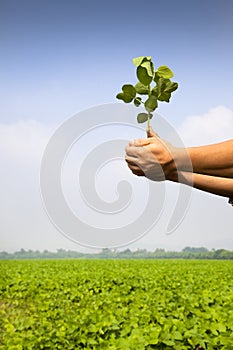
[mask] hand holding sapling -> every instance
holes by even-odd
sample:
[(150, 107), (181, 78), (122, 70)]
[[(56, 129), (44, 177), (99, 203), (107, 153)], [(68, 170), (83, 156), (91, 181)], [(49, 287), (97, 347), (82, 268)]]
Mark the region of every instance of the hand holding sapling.
[(126, 154), (125, 159), (130, 169), (135, 175), (140, 176), (145, 176), (151, 180), (158, 181), (170, 180), (172, 181), (177, 178), (176, 156), (178, 149), (168, 142), (162, 139), (155, 133), (151, 127), (147, 133), (147, 138), (141, 139), (137, 139), (129, 142), (126, 148)]
[[(150, 121), (152, 114), (158, 106), (158, 101), (162, 101), (169, 102), (172, 92), (178, 88), (178, 84), (169, 80), (173, 77), (173, 73), (168, 66), (161, 66), (155, 71), (154, 66), (150, 56), (142, 56), (132, 60), (138, 70), (136, 70), (138, 81), (135, 86), (128, 84), (122, 86), (122, 91), (116, 97), (126, 103), (134, 102), (135, 106), (139, 106), (143, 103), (147, 113), (139, 113), (136, 120), (140, 123), (147, 122), (147, 139), (143, 139), (131, 141), (126, 148), (126, 160), (131, 171), (136, 175), (141, 176), (145, 176), (152, 180), (157, 181), (169, 180), (175, 182), (179, 182), (210, 193), (226, 197), (230, 197), (229, 203), (233, 205), (233, 173), (232, 156), (233, 148), (232, 146), (233, 140), (226, 141), (219, 144), (186, 149), (178, 148), (159, 138), (157, 134), (150, 128)], [(139, 95), (147, 95), (145, 102)]]
[[(178, 88), (178, 83), (174, 82), (170, 80), (174, 75), (170, 68), (166, 66), (161, 66), (156, 70), (154, 69), (154, 65), (151, 60), (151, 56), (141, 56), (133, 59), (133, 64), (137, 67), (136, 72), (138, 80), (135, 86), (130, 84), (126, 84), (122, 86), (122, 92), (118, 93), (115, 97), (127, 103), (133, 102), (136, 107), (140, 106), (143, 103), (147, 113), (138, 113), (137, 119), (138, 123), (143, 123), (147, 121), (147, 133), (149, 132), (150, 124), (150, 120), (153, 116), (152, 111), (153, 113), (158, 106), (158, 101), (170, 102), (171, 93)], [(143, 95), (148, 96), (144, 102), (139, 95)]]

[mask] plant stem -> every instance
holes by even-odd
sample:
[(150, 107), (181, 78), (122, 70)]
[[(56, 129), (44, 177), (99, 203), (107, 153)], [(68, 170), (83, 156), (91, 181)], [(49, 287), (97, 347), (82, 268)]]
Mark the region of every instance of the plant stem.
[(147, 135), (150, 129), (150, 113), (148, 112), (147, 126), (147, 130), (146, 128), (147, 133)]
[[(147, 135), (148, 135), (150, 128), (150, 112), (148, 112), (147, 126), (147, 130), (146, 128)], [(148, 89), (148, 99), (150, 97), (151, 93), (151, 88), (149, 84)]]

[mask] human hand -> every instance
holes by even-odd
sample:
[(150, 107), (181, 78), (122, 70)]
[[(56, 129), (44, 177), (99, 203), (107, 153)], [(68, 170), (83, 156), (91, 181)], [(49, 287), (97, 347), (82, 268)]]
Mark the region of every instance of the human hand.
[(126, 154), (125, 159), (130, 169), (135, 175), (140, 176), (144, 176), (152, 180), (157, 181), (171, 180), (174, 181), (177, 177), (177, 170), (174, 159), (174, 154), (177, 149), (168, 142), (163, 140), (150, 128), (147, 134), (148, 138), (130, 141), (126, 148)]

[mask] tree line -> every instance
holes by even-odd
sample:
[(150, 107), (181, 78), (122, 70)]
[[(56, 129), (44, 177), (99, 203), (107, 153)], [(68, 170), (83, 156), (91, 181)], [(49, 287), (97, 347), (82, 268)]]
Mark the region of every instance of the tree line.
[(181, 251), (167, 251), (164, 249), (157, 248), (152, 252), (145, 249), (139, 249), (135, 251), (131, 251), (130, 249), (121, 250), (105, 248), (97, 253), (82, 253), (77, 251), (73, 251), (69, 250), (59, 249), (55, 252), (51, 252), (47, 250), (41, 251), (26, 250), (22, 249), (18, 251), (11, 253), (4, 251), (0, 252), (0, 260), (23, 259), (229, 259), (233, 259), (233, 251), (228, 250), (224, 249), (216, 249), (209, 250), (204, 247), (186, 247)]

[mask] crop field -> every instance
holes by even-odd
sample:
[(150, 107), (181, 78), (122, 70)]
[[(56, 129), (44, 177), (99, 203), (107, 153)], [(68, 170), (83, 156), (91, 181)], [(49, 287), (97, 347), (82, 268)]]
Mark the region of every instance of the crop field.
[(198, 350), (202, 349), (233, 350), (233, 261), (196, 261), (174, 260), (49, 260), (5, 261), (1, 260), (0, 265), (0, 350), (25, 350), (54, 349), (71, 350), (75, 349), (142, 350), (156, 349), (167, 350)]

